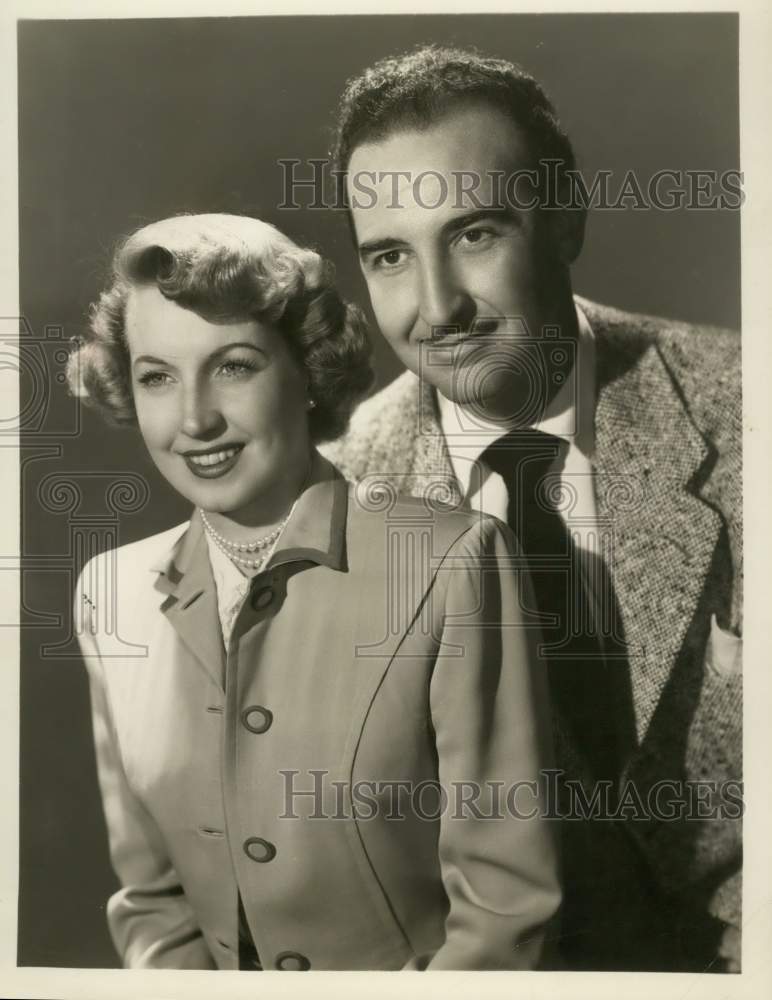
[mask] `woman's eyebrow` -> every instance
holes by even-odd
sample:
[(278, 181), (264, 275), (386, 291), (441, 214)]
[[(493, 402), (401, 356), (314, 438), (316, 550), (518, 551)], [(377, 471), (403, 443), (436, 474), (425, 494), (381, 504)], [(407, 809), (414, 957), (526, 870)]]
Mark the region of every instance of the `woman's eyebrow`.
[(247, 341), (238, 341), (234, 342), (231, 342), (212, 352), (209, 356), (209, 358), (214, 358), (219, 356), (234, 348), (248, 348), (262, 354), (266, 354), (265, 350), (255, 343)]
[(131, 365), (135, 366), (142, 363), (169, 365), (169, 362), (161, 358), (150, 355), (142, 355), (135, 357)]
[[(229, 343), (217, 349), (207, 356), (204, 360), (208, 361), (216, 358), (226, 353), (233, 348), (248, 348), (262, 354), (266, 354), (264, 350), (256, 344), (246, 341), (239, 341)], [(144, 354), (135, 358), (132, 363), (135, 366), (141, 363), (157, 364), (169, 367), (174, 367), (174, 364), (168, 360), (150, 355)]]

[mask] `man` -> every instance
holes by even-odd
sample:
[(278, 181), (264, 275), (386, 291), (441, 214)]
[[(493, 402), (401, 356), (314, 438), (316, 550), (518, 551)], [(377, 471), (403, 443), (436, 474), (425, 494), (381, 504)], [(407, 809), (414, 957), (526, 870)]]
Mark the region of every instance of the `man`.
[(565, 901), (555, 956), (545, 958), (545, 968), (734, 971), (739, 970), (741, 706), (740, 651), (742, 561), (739, 337), (734, 333), (623, 313), (572, 296), (570, 266), (582, 249), (584, 212), (570, 196), (574, 155), (547, 97), (533, 78), (512, 64), (463, 51), (430, 47), (376, 64), (348, 85), (340, 106), (334, 157), (376, 320), (407, 372), (360, 407), (346, 436), (325, 452), (354, 481), (384, 480), (406, 492), (468, 503), (509, 522), (529, 563), (534, 588), (533, 620), (544, 630), (542, 650), (554, 705)]

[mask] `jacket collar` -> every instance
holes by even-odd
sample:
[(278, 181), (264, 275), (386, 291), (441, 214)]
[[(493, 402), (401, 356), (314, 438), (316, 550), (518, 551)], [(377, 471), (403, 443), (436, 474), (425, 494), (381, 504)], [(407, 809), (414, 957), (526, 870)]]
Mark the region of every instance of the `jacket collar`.
[(196, 512), (192, 517), (186, 531), (163, 557), (150, 568), (158, 574), (155, 584), (156, 589), (167, 596), (160, 609), (177, 632), (190, 653), (218, 687), (223, 688), (225, 657), (217, 601), (216, 587), (211, 568), (201, 516)]
[[(185, 531), (165, 554), (149, 568), (158, 575), (154, 587), (166, 597), (161, 609), (192, 653), (219, 686), (223, 683), (224, 653), (218, 612), (216, 587), (211, 568), (203, 523), (198, 512), (194, 512)], [(307, 561), (342, 571), (347, 570), (346, 527), (348, 500), (347, 483), (327, 460), (314, 450), (309, 478), (272, 556), (260, 576), (281, 565), (298, 561)]]
[[(314, 451), (308, 480), (266, 569), (292, 561), (307, 560), (338, 570), (346, 570), (345, 532), (347, 511), (347, 484), (331, 463)], [(200, 573), (201, 555), (206, 553), (204, 530), (200, 515), (195, 510), (186, 529), (167, 551), (148, 568), (159, 575), (155, 588), (166, 594), (173, 594), (180, 603), (192, 600), (195, 592), (208, 583), (208, 575)]]
[(346, 530), (348, 503), (348, 484), (335, 467), (314, 450), (308, 483), (299, 497), (292, 515), (265, 570), (291, 562), (308, 561), (339, 571), (347, 571)]

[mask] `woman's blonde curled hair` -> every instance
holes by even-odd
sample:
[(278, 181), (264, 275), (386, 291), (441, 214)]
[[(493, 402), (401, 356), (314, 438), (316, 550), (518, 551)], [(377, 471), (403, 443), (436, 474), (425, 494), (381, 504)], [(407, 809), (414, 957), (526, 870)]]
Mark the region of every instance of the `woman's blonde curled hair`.
[(277, 326), (308, 379), (309, 397), (316, 404), (309, 412), (310, 434), (315, 443), (332, 440), (344, 433), (353, 409), (372, 384), (371, 349), (361, 311), (341, 298), (334, 285), (332, 265), (312, 250), (299, 247), (270, 224), (248, 217), (222, 214), (180, 215), (147, 225), (128, 236), (118, 246), (113, 256), (111, 284), (91, 307), (89, 327), (70, 355), (67, 372), (70, 390), (99, 411), (111, 424), (136, 425), (125, 324), (126, 308), (131, 288), (154, 283), (164, 296), (212, 321), (252, 318)]

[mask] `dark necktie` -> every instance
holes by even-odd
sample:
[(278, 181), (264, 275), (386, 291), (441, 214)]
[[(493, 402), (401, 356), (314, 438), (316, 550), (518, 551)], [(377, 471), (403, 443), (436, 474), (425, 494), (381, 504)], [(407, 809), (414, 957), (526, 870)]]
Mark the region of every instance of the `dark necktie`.
[(542, 616), (542, 656), (546, 660), (553, 711), (557, 717), (559, 766), (566, 766), (561, 745), (566, 739), (575, 754), (588, 765), (593, 779), (611, 779), (615, 784), (620, 772), (611, 692), (601, 643), (592, 624), (593, 617), (583, 582), (578, 551), (556, 505), (562, 494), (558, 457), (564, 455), (568, 443), (542, 432), (528, 429), (507, 434), (483, 452), (482, 459), (504, 479), (508, 493), (507, 519), (527, 559), (536, 602), (535, 610)]

